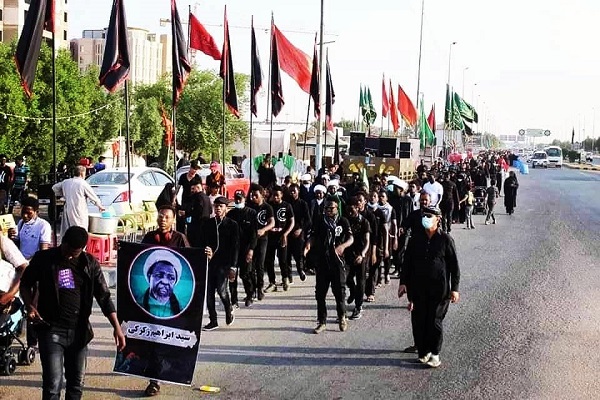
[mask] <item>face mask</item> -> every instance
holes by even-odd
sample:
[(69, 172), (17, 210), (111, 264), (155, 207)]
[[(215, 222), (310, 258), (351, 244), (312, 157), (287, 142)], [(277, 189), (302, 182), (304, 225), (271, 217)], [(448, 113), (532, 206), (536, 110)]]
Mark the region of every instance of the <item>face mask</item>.
[(238, 209), (242, 209), (246, 206), (245, 205), (244, 203), (236, 203), (235, 202), (234, 207)]
[(422, 225), (426, 230), (431, 229), (434, 225), (434, 219), (432, 218), (428, 218), (424, 216), (423, 218), (422, 216)]
[(370, 202), (368, 205), (370, 208), (375, 209), (378, 207), (378, 203), (374, 203)]
[(394, 191), (394, 186), (393, 184), (389, 184), (388, 186), (387, 184), (387, 191), (392, 192)]

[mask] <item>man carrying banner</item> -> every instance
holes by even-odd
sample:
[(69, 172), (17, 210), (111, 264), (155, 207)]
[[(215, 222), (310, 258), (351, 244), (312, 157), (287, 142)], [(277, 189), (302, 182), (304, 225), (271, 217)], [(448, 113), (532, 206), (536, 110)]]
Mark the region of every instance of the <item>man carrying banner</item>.
[[(157, 222), (158, 228), (155, 230), (147, 233), (142, 240), (142, 244), (148, 244), (159, 245), (169, 247), (190, 247), (187, 237), (183, 234), (173, 229), (173, 226), (175, 222), (176, 214), (175, 208), (169, 205), (162, 205), (158, 211)], [(154, 396), (159, 394), (160, 390), (160, 385), (158, 381), (154, 380), (150, 380), (148, 385), (144, 392), (145, 396)]]
[[(22, 298), (26, 306), (28, 319), (38, 327), (39, 351), (42, 365), (43, 399), (59, 398), (62, 384), (63, 368), (66, 381), (66, 399), (78, 399), (82, 396), (87, 354), (87, 346), (93, 336), (89, 320), (92, 310), (94, 297), (113, 328), (113, 334), (117, 348), (120, 352), (125, 346), (125, 338), (118, 321), (113, 302), (97, 259), (83, 250), (87, 243), (88, 234), (84, 228), (73, 226), (66, 230), (60, 246), (36, 253), (22, 276), (20, 288)], [(33, 290), (37, 285), (39, 295), (37, 309), (33, 304)]]
[(229, 327), (234, 321), (234, 316), (229, 293), (228, 282), (236, 278), (236, 272), (239, 247), (239, 228), (237, 223), (226, 216), (229, 200), (223, 196), (218, 196), (213, 203), (215, 216), (206, 222), (203, 229), (200, 247), (205, 249), (205, 253), (209, 261), (206, 304), (208, 309), (210, 322), (202, 328), (206, 331), (211, 331), (217, 329), (218, 325), (215, 298), (215, 292), (217, 292), (225, 309), (226, 323)]

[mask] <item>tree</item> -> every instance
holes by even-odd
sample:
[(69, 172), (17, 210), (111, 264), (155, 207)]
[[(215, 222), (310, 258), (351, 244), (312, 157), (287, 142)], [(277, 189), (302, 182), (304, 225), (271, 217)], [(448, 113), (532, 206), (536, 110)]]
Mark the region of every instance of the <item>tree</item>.
[(343, 119), (340, 120), (340, 121), (334, 124), (335, 127), (339, 127), (343, 128), (344, 131), (349, 131), (354, 129), (354, 121)]

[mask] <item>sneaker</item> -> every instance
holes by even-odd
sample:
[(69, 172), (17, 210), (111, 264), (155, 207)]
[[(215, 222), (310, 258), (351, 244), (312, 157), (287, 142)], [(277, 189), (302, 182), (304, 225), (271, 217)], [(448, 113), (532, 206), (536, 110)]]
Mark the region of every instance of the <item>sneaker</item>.
[(496, 220), (493, 220), (492, 224), (496, 224)]
[(275, 283), (269, 283), (269, 285), (265, 288), (264, 292), (267, 293), (269, 293), (277, 291), (277, 287)]
[(473, 226), (471, 226), (471, 229), (475, 229), (475, 227)]
[(360, 308), (355, 308), (351, 315), (349, 319), (352, 320), (357, 320), (361, 318), (362, 316), (362, 309)]
[(248, 297), (245, 300), (245, 306), (248, 307), (252, 306), (253, 302), (252, 298)]
[(485, 225), (489, 225), (490, 224), (488, 220), (487, 222), (486, 220)]
[(289, 289), (289, 285), (288, 280), (287, 278), (284, 278), (282, 284), (283, 290), (286, 291)]
[(417, 347), (414, 345), (408, 347), (403, 350), (404, 353), (417, 353), (418, 351)]
[(383, 282), (378, 282), (376, 286), (374, 287), (377, 289), (378, 289), (382, 288), (383, 284)]
[(433, 368), (436, 368), (440, 366), (441, 365), (440, 356), (438, 355), (431, 355), (431, 356), (427, 362), (426, 364), (429, 366)]
[(432, 355), (431, 353), (427, 353), (424, 357), (419, 357), (418, 360), (423, 364), (429, 363), (428, 362)]
[(368, 297), (367, 295), (366, 301), (369, 302), (374, 302), (375, 300), (375, 296), (373, 295), (369, 295)]
[(299, 271), (299, 277), (302, 282), (304, 282), (306, 279), (306, 274), (303, 270)]
[(258, 301), (262, 301), (264, 298), (264, 293), (261, 289), (260, 291), (258, 291), (257, 295), (257, 299)]
[(226, 325), (229, 326), (233, 324), (235, 319), (235, 315), (232, 313), (226, 316)]
[(388, 275), (386, 276), (385, 277), (385, 284), (389, 284), (391, 281), (390, 276)]
[(144, 392), (145, 397), (152, 397), (158, 395), (160, 392), (160, 385), (158, 382), (154, 381), (150, 381)]
[(346, 317), (344, 315), (339, 321), (339, 327), (340, 331), (344, 332), (347, 330), (348, 326), (348, 321)]
[(318, 334), (324, 332), (326, 329), (326, 324), (324, 323), (318, 323), (317, 327), (312, 331), (316, 334)]
[(233, 304), (232, 305), (232, 309), (238, 309), (240, 308), (238, 304), (239, 303), (235, 303)]
[(355, 300), (355, 298), (353, 294), (351, 293), (347, 299), (347, 304), (352, 304)]
[(293, 285), (294, 284), (293, 277), (290, 277), (288, 280), (288, 284), (291, 285)]
[(210, 322), (202, 328), (204, 332), (205, 331), (211, 331), (215, 330), (219, 328), (219, 326), (217, 322)]

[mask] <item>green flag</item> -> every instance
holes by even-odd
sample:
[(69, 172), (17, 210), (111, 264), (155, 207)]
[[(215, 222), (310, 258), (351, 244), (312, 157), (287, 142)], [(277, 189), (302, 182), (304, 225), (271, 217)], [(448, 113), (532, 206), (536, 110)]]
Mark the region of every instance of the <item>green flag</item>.
[(462, 99), (460, 97), (457, 93), (454, 93), (454, 102), (456, 103), (459, 110), (460, 114), (466, 121), (471, 122), (478, 122), (478, 115), (475, 108)]
[(464, 122), (460, 112), (459, 106), (456, 101), (456, 97), (451, 93), (450, 100), (450, 114), (449, 121), (447, 125), (447, 130), (460, 130), (460, 131), (464, 130)]
[(448, 127), (451, 119), (452, 107), (452, 98), (450, 92), (450, 88), (448, 84), (447, 83), (446, 91), (445, 112), (444, 122), (446, 127)]
[(435, 137), (428, 123), (427, 118), (424, 111), (424, 105), (423, 96), (421, 97), (420, 106), (419, 119), (418, 126), (421, 149), (425, 149), (428, 144), (433, 145)]
[(365, 124), (372, 125), (377, 117), (377, 114), (374, 108), (371, 96), (370, 88), (366, 87), (365, 86), (364, 91), (361, 86), (361, 111), (363, 116), (363, 120)]

